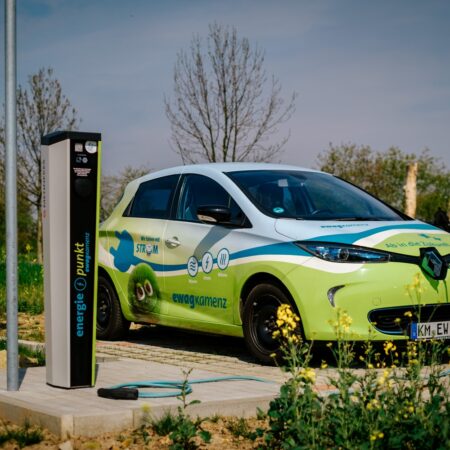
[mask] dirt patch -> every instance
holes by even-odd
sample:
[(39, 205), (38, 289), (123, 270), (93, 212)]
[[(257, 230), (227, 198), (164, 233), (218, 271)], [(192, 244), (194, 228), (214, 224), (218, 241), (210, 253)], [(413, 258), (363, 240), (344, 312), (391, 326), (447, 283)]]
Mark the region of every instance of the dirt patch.
[[(44, 430), (44, 440), (39, 443), (24, 447), (28, 449), (69, 450), (95, 450), (142, 449), (167, 450), (172, 442), (169, 436), (158, 436), (149, 426), (118, 433), (110, 433), (94, 438), (75, 438), (62, 440)], [(261, 438), (252, 439), (247, 435), (255, 432), (257, 428), (267, 427), (266, 421), (253, 418), (245, 419), (240, 419), (228, 417), (221, 417), (203, 422), (202, 429), (211, 433), (211, 442), (207, 444), (203, 443), (200, 438), (196, 438), (196, 442), (200, 449), (221, 450), (250, 450), (258, 447), (258, 443), (262, 443)], [(19, 447), (12, 442), (8, 442), (2, 448), (14, 450)], [(15, 425), (7, 425), (12, 429)], [(245, 435), (238, 435), (241, 431)]]
[[(44, 342), (45, 338), (44, 329), (45, 331), (45, 321), (44, 314), (33, 315), (26, 313), (21, 313), (21, 311), (18, 315), (18, 329), (19, 339), (38, 342)], [(6, 316), (0, 317), (0, 337), (6, 337)]]

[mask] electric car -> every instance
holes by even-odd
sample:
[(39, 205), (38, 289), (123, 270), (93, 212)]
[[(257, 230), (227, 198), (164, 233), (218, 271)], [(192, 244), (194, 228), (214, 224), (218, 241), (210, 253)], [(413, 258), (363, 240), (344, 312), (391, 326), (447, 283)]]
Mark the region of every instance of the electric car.
[(211, 333), (243, 337), (251, 353), (263, 362), (270, 363), (280, 344), (271, 336), (276, 327), (276, 312), (279, 304), (289, 304), (300, 318), (301, 332), (307, 340), (328, 341), (336, 338), (333, 326), (339, 311), (345, 311), (352, 319), (349, 336), (356, 340), (425, 339), (433, 337), (450, 338), (450, 310), (447, 271), (450, 259), (450, 234), (433, 226), (408, 217), (355, 186), (327, 173), (293, 166), (257, 163), (225, 163), (184, 166), (155, 172), (130, 182), (113, 213), (100, 227), (97, 326), (98, 339), (117, 339), (124, 335), (131, 322), (156, 324)]

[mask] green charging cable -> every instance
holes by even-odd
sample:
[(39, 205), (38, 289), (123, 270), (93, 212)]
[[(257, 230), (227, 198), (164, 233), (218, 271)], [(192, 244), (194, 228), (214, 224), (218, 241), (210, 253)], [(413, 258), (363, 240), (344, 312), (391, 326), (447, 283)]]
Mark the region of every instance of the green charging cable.
[[(216, 377), (212, 378), (196, 379), (188, 381), (178, 380), (171, 381), (165, 380), (142, 381), (118, 384), (107, 388), (100, 388), (97, 392), (98, 396), (111, 399), (136, 400), (139, 398), (159, 398), (176, 397), (183, 394), (187, 395), (193, 392), (192, 384), (197, 384), (227, 381), (253, 381), (267, 383), (275, 383), (272, 381), (261, 378), (246, 376), (226, 376), (224, 377)], [(170, 389), (162, 392), (147, 392), (139, 390), (144, 388)]]

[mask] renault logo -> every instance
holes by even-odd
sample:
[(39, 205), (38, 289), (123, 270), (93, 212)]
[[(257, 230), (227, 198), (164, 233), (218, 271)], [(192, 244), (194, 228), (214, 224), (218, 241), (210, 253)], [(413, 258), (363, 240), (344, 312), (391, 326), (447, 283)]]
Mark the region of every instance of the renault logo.
[(433, 247), (427, 248), (421, 248), (420, 251), (421, 262), (420, 264), (423, 271), (429, 275), (434, 279), (439, 280), (445, 280), (447, 273), (447, 263), (442, 257), (437, 249)]

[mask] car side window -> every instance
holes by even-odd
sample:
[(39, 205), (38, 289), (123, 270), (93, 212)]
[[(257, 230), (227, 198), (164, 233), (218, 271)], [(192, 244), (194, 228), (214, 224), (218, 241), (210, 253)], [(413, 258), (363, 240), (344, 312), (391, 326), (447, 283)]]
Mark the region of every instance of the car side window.
[(164, 219), (168, 219), (170, 215), (170, 211), (175, 191), (178, 183), (179, 175), (172, 175), (144, 182), (140, 185), (137, 191), (128, 213), (129, 217)]
[(178, 204), (176, 219), (179, 220), (194, 222), (201, 222), (197, 217), (197, 208), (201, 206), (221, 206), (228, 207), (231, 212), (231, 224), (238, 226), (248, 226), (248, 220), (241, 209), (226, 190), (215, 181), (208, 177), (202, 175), (193, 174), (186, 175), (182, 188)]

